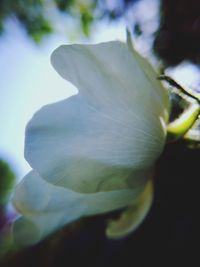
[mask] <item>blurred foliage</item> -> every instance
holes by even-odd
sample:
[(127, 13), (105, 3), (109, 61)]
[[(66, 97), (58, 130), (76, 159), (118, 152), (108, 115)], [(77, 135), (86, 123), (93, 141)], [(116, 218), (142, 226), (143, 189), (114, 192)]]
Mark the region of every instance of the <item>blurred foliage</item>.
[(0, 206), (2, 206), (6, 205), (9, 199), (10, 195), (10, 194), (12, 191), (16, 181), (15, 175), (14, 174), (7, 163), (4, 161), (0, 159)]
[(11, 217), (13, 217), (7, 211), (6, 207), (9, 202), (10, 196), (14, 187), (16, 180), (16, 178), (13, 172), (10, 168), (9, 166), (4, 160), (0, 159), (0, 259), (9, 252), (11, 251), (11, 246), (13, 249), (13, 245), (12, 241), (10, 224), (12, 219)]
[[(109, 9), (106, 5), (106, 1), (100, 0), (90, 0), (86, 1), (82, 0), (48, 0), (50, 1), (42, 0), (0, 0), (0, 32), (3, 32), (4, 28), (4, 21), (8, 18), (14, 18), (18, 20), (24, 27), (29, 36), (36, 42), (40, 42), (45, 35), (51, 33), (55, 30), (53, 24), (51, 11), (54, 10), (60, 11), (62, 13), (76, 18), (79, 23), (83, 33), (87, 36), (90, 34), (90, 27), (93, 21), (101, 19), (105, 16), (112, 18), (116, 18), (123, 14), (125, 8), (129, 3), (134, 1), (125, 1), (124, 0), (123, 10), (119, 11), (116, 7)], [(123, 1), (118, 1), (118, 2), (123, 2)]]
[(39, 42), (44, 35), (50, 33), (52, 30), (52, 28), (49, 21), (45, 18), (44, 9), (44, 1), (40, 0), (15, 0), (17, 1), (9, 0), (1, 0), (0, 3), (0, 19), (1, 31), (3, 31), (4, 27), (4, 20), (10, 17), (17, 18), (17, 19), (25, 28), (28, 34), (32, 37), (35, 42)]
[[(126, 16), (127, 10), (128, 12), (135, 3), (145, 0), (89, 0), (0, 0), (0, 32), (4, 32), (4, 23), (7, 18), (15, 18), (23, 25), (29, 35), (35, 42), (39, 43), (43, 37), (55, 31), (54, 20), (53, 22), (55, 12), (63, 14), (76, 20), (80, 26), (84, 35), (89, 37), (91, 27), (93, 22), (108, 18), (112, 20), (116, 20)], [(199, 64), (200, 60), (200, 4), (199, 0), (183, 0), (179, 1), (167, 0), (160, 0), (160, 25), (158, 30), (155, 34), (154, 50), (158, 57), (162, 59), (166, 65), (175, 65), (186, 59), (192, 60), (194, 62)], [(137, 32), (142, 35), (140, 22), (134, 21), (132, 28), (135, 33)], [(69, 25), (62, 25), (67, 29)], [(133, 11), (132, 15), (135, 16)]]

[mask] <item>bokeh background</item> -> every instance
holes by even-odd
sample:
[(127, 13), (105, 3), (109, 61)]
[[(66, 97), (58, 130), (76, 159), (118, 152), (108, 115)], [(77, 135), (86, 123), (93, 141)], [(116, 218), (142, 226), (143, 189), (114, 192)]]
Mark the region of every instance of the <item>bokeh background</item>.
[(105, 222), (110, 215), (96, 217), (84, 220), (61, 231), (37, 246), (16, 253), (12, 247), (10, 228), (15, 213), (10, 204), (10, 199), (14, 185), (29, 171), (30, 167), (23, 157), (24, 143), (24, 133), (26, 125), (36, 110), (46, 104), (60, 100), (76, 93), (76, 88), (62, 79), (53, 69), (50, 64), (50, 56), (53, 50), (61, 44), (78, 42), (85, 43), (93, 43), (119, 39), (124, 41), (126, 37), (125, 30), (127, 26), (132, 33), (136, 48), (152, 62), (157, 69), (161, 68), (184, 86), (189, 87), (198, 92), (200, 91), (200, 4), (199, 0), (69, 0), (0, 0), (0, 141), (0, 255), (3, 259), (0, 266), (77, 266), (81, 264), (85, 266), (193, 266), (199, 266), (198, 247), (194, 243), (200, 239), (198, 214), (199, 210), (199, 169), (198, 164), (200, 156), (199, 148), (189, 149), (186, 143), (182, 141), (166, 146), (165, 150), (158, 162), (155, 180), (155, 199), (150, 213), (145, 221), (138, 230), (127, 238), (120, 241), (111, 241), (106, 239), (104, 234)]

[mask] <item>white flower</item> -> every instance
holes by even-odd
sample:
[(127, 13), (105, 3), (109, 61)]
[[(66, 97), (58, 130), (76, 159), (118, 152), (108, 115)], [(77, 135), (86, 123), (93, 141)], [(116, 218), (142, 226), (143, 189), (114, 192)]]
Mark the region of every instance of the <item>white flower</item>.
[(25, 156), (33, 170), (25, 176), (16, 189), (13, 200), (14, 206), (23, 216), (16, 221), (13, 229), (15, 238), (22, 243), (33, 244), (64, 225), (83, 216), (105, 213), (124, 207), (129, 207), (122, 215), (119, 221), (111, 222), (107, 230), (108, 237), (121, 237), (134, 229), (142, 220), (150, 207), (152, 196), (152, 185), (151, 181), (153, 165), (162, 151), (166, 137), (166, 125), (168, 114), (168, 95), (159, 82), (153, 69), (145, 60), (126, 44), (116, 41), (94, 45), (64, 45), (55, 50), (52, 55), (52, 64), (59, 74), (78, 88), (78, 94), (60, 102), (45, 106), (34, 115), (26, 128)]

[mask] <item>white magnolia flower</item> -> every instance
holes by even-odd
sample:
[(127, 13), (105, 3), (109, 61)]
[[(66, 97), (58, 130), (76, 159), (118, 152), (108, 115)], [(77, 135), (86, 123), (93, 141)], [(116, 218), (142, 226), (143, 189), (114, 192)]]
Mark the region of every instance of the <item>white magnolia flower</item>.
[(78, 88), (78, 94), (60, 102), (45, 106), (34, 115), (26, 128), (25, 156), (33, 170), (25, 176), (21, 183), (17, 186), (13, 200), (14, 206), (23, 215), (15, 222), (13, 230), (15, 238), (20, 242), (32, 244), (40, 240), (57, 229), (83, 216), (99, 214), (115, 210), (124, 207), (128, 207), (119, 220), (110, 222), (107, 229), (107, 235), (111, 237), (121, 237), (134, 229), (142, 220), (150, 207), (152, 196), (152, 172), (154, 163), (162, 151), (166, 137), (166, 124), (168, 117), (168, 95), (159, 82), (153, 69), (134, 49), (124, 43), (114, 41), (93, 45), (64, 45), (55, 50), (52, 55), (52, 64), (59, 74)]

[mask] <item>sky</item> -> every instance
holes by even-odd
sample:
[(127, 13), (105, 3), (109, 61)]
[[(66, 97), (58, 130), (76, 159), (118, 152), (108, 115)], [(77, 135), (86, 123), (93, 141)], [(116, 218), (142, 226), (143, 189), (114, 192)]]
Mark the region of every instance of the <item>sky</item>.
[[(15, 22), (9, 21), (6, 26), (6, 32), (0, 39), (0, 127), (0, 158), (5, 159), (12, 167), (18, 179), (21, 179), (30, 169), (30, 167), (24, 158), (24, 134), (26, 125), (36, 111), (44, 105), (64, 99), (77, 92), (76, 88), (59, 76), (50, 64), (50, 56), (54, 49), (60, 45), (66, 43), (71, 43), (64, 35), (54, 35), (46, 39), (41, 46), (35, 45), (26, 35), (22, 28)], [(91, 41), (92, 43), (117, 39), (125, 40), (125, 31), (124, 24), (120, 23), (108, 26), (101, 24), (96, 30)], [(76, 40), (80, 42), (87, 42), (84, 40)]]

